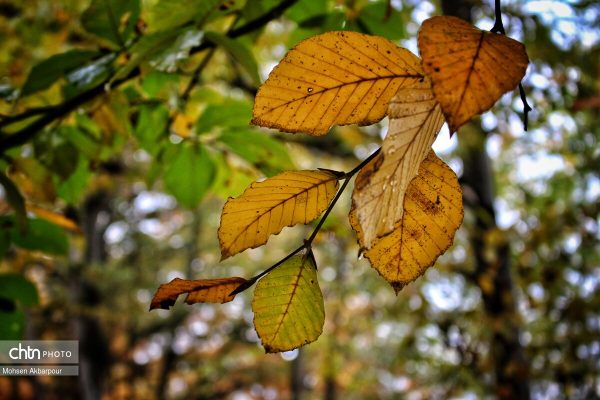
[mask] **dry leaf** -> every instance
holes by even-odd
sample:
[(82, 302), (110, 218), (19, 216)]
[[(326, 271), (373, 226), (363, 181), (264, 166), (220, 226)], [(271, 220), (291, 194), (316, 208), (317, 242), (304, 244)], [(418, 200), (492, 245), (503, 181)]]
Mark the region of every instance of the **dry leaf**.
[(436, 137), (444, 122), (444, 118), (431, 90), (431, 82), (426, 78), (414, 87), (400, 89), (391, 102), (388, 111), (390, 121), (387, 135), (383, 141), (381, 163), (369, 174), (362, 173), (363, 179), (355, 185), (353, 198), (358, 218), (363, 232), (365, 248), (370, 248), (374, 240), (391, 232), (402, 218), (405, 193), (411, 181), (416, 175), (422, 162), (426, 157)]
[(150, 310), (158, 308), (167, 309), (172, 307), (180, 294), (189, 293), (185, 301), (187, 304), (204, 303), (225, 303), (233, 300), (235, 295), (231, 296), (230, 294), (241, 285), (247, 282), (246, 279), (238, 277), (198, 280), (188, 280), (176, 278), (168, 283), (160, 285), (151, 302)]
[(377, 122), (384, 117), (389, 102), (400, 87), (410, 87), (422, 78), (423, 74), (419, 59), (407, 50), (397, 46), (385, 38), (345, 31), (341, 32), (329, 32), (304, 40), (291, 50), (271, 73), (256, 95), (252, 123), (289, 132), (305, 132), (316, 136), (326, 134), (331, 126), (352, 124), (367, 125)]
[(342, 175), (331, 171), (289, 171), (263, 181), (254, 183), (240, 196), (236, 198), (230, 198), (225, 205), (221, 217), (221, 222), (218, 233), (221, 248), (222, 260), (249, 248), (254, 248), (266, 243), (270, 235), (279, 233), (285, 227), (301, 223), (305, 224), (317, 218), (327, 207), (338, 189), (338, 181)]
[[(402, 221), (397, 224), (395, 230), (387, 236), (376, 239), (370, 249), (366, 250), (364, 254), (382, 277), (388, 281), (397, 292), (420, 276), (451, 246), (456, 231), (461, 224), (463, 217), (462, 193), (456, 174), (431, 150), (419, 169), (419, 173), (411, 182), (406, 193)], [(350, 222), (357, 234), (361, 248), (365, 247), (363, 234), (354, 207), (350, 214)], [(375, 159), (357, 175), (357, 186), (369, 176), (379, 160)]]
[(525, 49), (524, 45), (506, 36), (481, 30), (458, 18), (447, 16), (438, 16), (426, 20), (419, 31), (418, 44), (423, 63), (423, 70), (431, 77), (436, 98), (440, 104), (452, 133), (474, 116), (488, 110), (506, 92), (515, 88), (524, 76), (529, 61)]
[(65, 215), (42, 208), (30, 203), (28, 203), (26, 207), (28, 211), (33, 213), (39, 217), (65, 229), (78, 234), (82, 233), (80, 228), (75, 221), (66, 217)]
[(255, 290), (252, 305), (252, 309), (254, 313), (254, 324), (263, 346), (268, 353), (287, 351), (294, 349), (317, 339), (322, 332), (325, 317), (323, 297), (317, 281), (316, 267), (312, 254), (294, 256), (259, 281)]

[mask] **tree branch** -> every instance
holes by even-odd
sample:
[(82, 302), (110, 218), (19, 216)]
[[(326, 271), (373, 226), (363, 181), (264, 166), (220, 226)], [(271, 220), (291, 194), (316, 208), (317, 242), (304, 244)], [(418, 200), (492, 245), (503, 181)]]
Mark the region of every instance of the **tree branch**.
[[(501, 11), (501, 0), (495, 0), (495, 22), (490, 32), (499, 34), (506, 35), (505, 29), (503, 25)], [(523, 104), (524, 110), (523, 109), (524, 114), (523, 118), (524, 130), (527, 131), (528, 129), (528, 113), (533, 110), (529, 104), (528, 104), (525, 92), (522, 83), (519, 83), (519, 92), (521, 100)]]
[(252, 286), (261, 278), (276, 268), (295, 255), (303, 250), (308, 250), (309, 254), (312, 250), (312, 243), (329, 215), (349, 183), (352, 177), (364, 167), (380, 153), (381, 148), (378, 148), (377, 150), (351, 170), (340, 177), (340, 178), (345, 180), (311, 234), (308, 239), (305, 239), (303, 244), (291, 252), (273, 265), (239, 286), (233, 291), (231, 292), (230, 296), (233, 296), (244, 291)]
[[(62, 118), (85, 103), (99, 96), (108, 90), (107, 86), (113, 77), (109, 77), (98, 85), (82, 93), (55, 106), (48, 107), (48, 111), (39, 118), (19, 131), (11, 134), (0, 131), (0, 153), (3, 153), (10, 149), (26, 143), (30, 140), (40, 131), (55, 120)], [(267, 23), (279, 17), (290, 7), (299, 0), (285, 0), (261, 16), (243, 25), (236, 29), (231, 30), (227, 35), (230, 38), (236, 38), (256, 30), (262, 27)], [(142, 71), (138, 68), (131, 72), (128, 76), (112, 83), (111, 88), (115, 88), (128, 81), (140, 75)], [(203, 41), (200, 45), (191, 49), (190, 55), (215, 47), (214, 44), (208, 41)], [(12, 121), (5, 125), (24, 119), (31, 115), (31, 111), (28, 110), (23, 113), (10, 117)]]

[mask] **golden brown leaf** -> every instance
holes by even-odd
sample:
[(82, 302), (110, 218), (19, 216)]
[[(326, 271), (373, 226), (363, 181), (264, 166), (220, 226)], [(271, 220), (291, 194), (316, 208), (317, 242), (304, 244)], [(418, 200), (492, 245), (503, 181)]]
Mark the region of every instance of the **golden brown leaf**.
[(436, 137), (444, 122), (444, 118), (431, 90), (431, 83), (427, 77), (421, 82), (410, 88), (401, 88), (391, 102), (388, 111), (390, 121), (387, 135), (383, 141), (381, 163), (371, 174), (365, 175), (355, 187), (353, 198), (360, 224), (363, 231), (365, 248), (370, 248), (374, 240), (391, 232), (402, 218), (405, 193), (411, 181), (416, 175), (422, 162), (426, 157)]
[[(388, 281), (397, 292), (420, 276), (451, 246), (456, 231), (462, 222), (463, 217), (462, 192), (455, 173), (431, 151), (421, 164), (418, 175), (411, 182), (405, 195), (403, 219), (389, 235), (376, 239), (371, 248), (366, 250), (364, 254), (382, 277)], [(364, 239), (354, 207), (350, 214), (350, 222), (357, 234), (360, 246), (364, 248)], [(370, 174), (377, 165), (377, 157), (357, 175), (357, 185)]]
[(410, 87), (422, 78), (423, 74), (418, 57), (384, 38), (347, 31), (341, 32), (328, 32), (305, 40), (289, 51), (259, 90), (255, 100), (252, 124), (279, 129), (288, 132), (305, 132), (316, 136), (326, 134), (331, 126), (352, 124), (369, 125), (384, 118), (389, 101), (401, 87)]
[(481, 30), (458, 18), (447, 16), (438, 16), (426, 20), (419, 31), (418, 44), (422, 59), (423, 69), (433, 80), (433, 90), (449, 124), (452, 133), (474, 116), (487, 110), (506, 92), (515, 88), (523, 77), (529, 61), (523, 44), (505, 36)]
[(231, 296), (230, 293), (248, 281), (246, 279), (238, 277), (198, 280), (188, 280), (176, 278), (168, 283), (160, 285), (151, 302), (150, 310), (158, 308), (167, 309), (172, 307), (180, 294), (189, 293), (185, 301), (187, 304), (204, 303), (225, 303), (233, 300), (235, 295)]
[(317, 218), (327, 207), (337, 191), (340, 175), (331, 171), (318, 170), (316, 171), (289, 171), (260, 182), (255, 182), (240, 196), (236, 198), (230, 198), (225, 205), (221, 217), (221, 222), (218, 233), (221, 248), (222, 260), (249, 248), (254, 248), (266, 243), (270, 235), (279, 233), (285, 227), (301, 223), (305, 224)]

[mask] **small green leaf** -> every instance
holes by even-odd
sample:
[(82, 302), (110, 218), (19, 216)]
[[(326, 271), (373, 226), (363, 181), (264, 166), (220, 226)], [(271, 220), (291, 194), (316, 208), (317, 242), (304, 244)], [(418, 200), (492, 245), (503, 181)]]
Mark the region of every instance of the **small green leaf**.
[[(12, 242), (19, 247), (30, 250), (37, 250), (51, 254), (62, 255), (67, 255), (69, 246), (68, 238), (64, 231), (59, 227), (43, 219), (31, 218), (28, 220), (27, 229), (23, 232), (14, 225), (10, 233)], [(11, 217), (0, 217), (0, 224), (10, 223)]]
[(323, 1), (305, 0), (301, 0), (297, 2), (284, 13), (290, 19), (298, 23), (301, 23), (306, 20), (314, 17), (318, 15), (324, 15), (328, 13), (327, 6), (327, 2)]
[(229, 149), (261, 171), (267, 176), (271, 176), (276, 175), (286, 170), (290, 170), (294, 169), (294, 165), (284, 144), (265, 133), (249, 128), (236, 128), (224, 132), (218, 139), (221, 143), (225, 144)]
[(169, 119), (168, 110), (164, 105), (160, 104), (161, 105), (144, 105), (140, 106), (138, 120), (134, 132), (135, 137), (139, 140), (140, 146), (150, 154), (155, 155), (159, 149), (161, 143), (160, 138), (167, 138), (167, 126)]
[(89, 162), (81, 157), (77, 166), (73, 173), (65, 180), (61, 182), (55, 182), (57, 194), (69, 204), (78, 204), (81, 197), (87, 186), (87, 183), (91, 175), (91, 171), (89, 169)]
[[(4, 189), (6, 199), (15, 212), (18, 222), (20, 227), (25, 228), (26, 219), (26, 215), (25, 200), (17, 187), (4, 173), (0, 172), (0, 184)], [(0, 259), (2, 253), (0, 251)]]
[(89, 32), (119, 47), (124, 47), (133, 31), (139, 17), (140, 11), (140, 7), (139, 0), (92, 0), (91, 4), (83, 13), (81, 19), (82, 26)]
[(35, 285), (21, 275), (9, 273), (0, 274), (0, 293), (3, 298), (17, 301), (21, 306), (31, 306), (39, 304), (38, 294)]
[(366, 33), (383, 36), (391, 40), (396, 40), (405, 38), (406, 34), (404, 27), (404, 23), (400, 14), (397, 10), (392, 7), (388, 16), (388, 5), (384, 2), (378, 2), (369, 4), (361, 9), (359, 17), (359, 25), (365, 27), (367, 32)]
[(238, 165), (230, 166), (227, 160), (222, 153), (216, 153), (215, 158), (216, 172), (212, 192), (216, 195), (224, 199), (226, 199), (232, 196), (235, 197), (239, 196), (250, 184), (256, 180), (256, 174), (254, 170)]
[(235, 40), (216, 32), (209, 32), (205, 32), (206, 39), (221, 47), (231, 54), (231, 55), (246, 71), (256, 86), (260, 84), (260, 79), (258, 65), (252, 52), (240, 39)]
[(100, 58), (96, 59), (69, 72), (65, 76), (67, 84), (63, 89), (65, 97), (70, 98), (99, 84), (109, 77), (113, 68), (112, 64), (116, 57), (114, 53), (110, 53)]
[(27, 80), (22, 89), (21, 96), (26, 96), (35, 92), (46, 89), (69, 72), (75, 70), (83, 64), (86, 64), (99, 54), (95, 51), (77, 50), (72, 50), (65, 53), (54, 55), (34, 66), (28, 76)]
[(188, 58), (191, 49), (200, 44), (203, 36), (202, 32), (196, 29), (180, 28), (174, 28), (169, 30), (161, 31), (142, 36), (138, 42), (134, 44), (130, 50), (131, 57), (128, 63), (118, 70), (112, 81), (125, 77), (141, 64), (147, 62), (154, 68), (160, 71), (174, 72), (179, 61)]
[(213, 183), (215, 172), (215, 168), (208, 152), (201, 144), (197, 143), (190, 144), (186, 143), (178, 145), (177, 152), (172, 159), (168, 161), (166, 170), (164, 174), (164, 179), (165, 185), (169, 193), (173, 194), (180, 204), (189, 208), (193, 208), (197, 206)]
[(235, 100), (231, 99), (226, 99), (222, 104), (209, 104), (196, 122), (196, 129), (199, 134), (209, 132), (216, 127), (248, 127), (252, 118), (252, 104), (248, 101)]
[(179, 0), (159, 0), (150, 10), (149, 15), (148, 26), (149, 32), (153, 32), (175, 28), (189, 23), (194, 22), (200, 26), (207, 18), (225, 0), (189, 0), (185, 1)]
[(22, 338), (25, 324), (25, 315), (22, 311), (18, 311), (10, 312), (0, 311), (0, 340), (18, 340)]
[(260, 280), (256, 287), (252, 304), (254, 315), (254, 324), (257, 332), (267, 353), (289, 351), (316, 340), (322, 332), (325, 317), (323, 297), (317, 281), (316, 266), (311, 253), (292, 257)]

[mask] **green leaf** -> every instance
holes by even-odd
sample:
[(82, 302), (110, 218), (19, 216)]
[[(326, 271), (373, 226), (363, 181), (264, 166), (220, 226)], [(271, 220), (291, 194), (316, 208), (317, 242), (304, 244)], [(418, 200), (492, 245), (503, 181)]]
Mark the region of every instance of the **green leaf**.
[[(0, 226), (0, 260), (2, 260), (5, 256), (10, 246), (10, 233), (7, 228), (1, 225)], [(6, 222), (0, 220), (0, 224), (5, 224)]]
[(238, 128), (223, 132), (218, 139), (221, 143), (225, 144), (230, 150), (248, 162), (268, 176), (276, 175), (286, 170), (290, 170), (294, 169), (294, 165), (284, 144), (263, 132), (248, 128)]
[(131, 55), (130, 61), (116, 73), (113, 81), (125, 77), (141, 64), (147, 62), (154, 68), (160, 71), (174, 72), (178, 62), (187, 58), (192, 48), (199, 45), (203, 36), (202, 32), (196, 29), (176, 28), (158, 32), (145, 35), (136, 43), (132, 47), (130, 51)]
[(260, 79), (258, 65), (252, 52), (241, 40), (235, 40), (216, 32), (205, 32), (206, 39), (221, 47), (231, 54), (232, 57), (244, 68), (251, 78), (256, 86), (260, 84)]
[(252, 118), (252, 105), (250, 102), (230, 99), (226, 99), (222, 104), (209, 104), (196, 122), (196, 129), (198, 133), (204, 133), (209, 132), (216, 127), (248, 127)]
[(173, 194), (180, 204), (189, 208), (193, 208), (197, 206), (211, 186), (214, 179), (215, 172), (215, 168), (208, 152), (201, 144), (197, 143), (190, 144), (183, 143), (178, 146), (177, 152), (172, 159), (169, 160), (164, 176), (165, 185), (169, 193)]
[(179, 75), (167, 73), (159, 71), (151, 71), (143, 76), (142, 81), (142, 87), (147, 96), (152, 97), (156, 97), (166, 88), (173, 88), (175, 91), (178, 87)]
[(104, 39), (120, 48), (124, 47), (133, 31), (139, 17), (140, 11), (140, 7), (139, 0), (92, 0), (91, 4), (83, 13), (81, 19), (82, 26), (89, 32), (99, 37)]
[(91, 160), (97, 159), (99, 155), (100, 145), (98, 139), (94, 137), (85, 129), (80, 129), (74, 126), (61, 126), (60, 131), (64, 137), (68, 139), (75, 147), (80, 154)]
[(113, 69), (112, 64), (116, 57), (114, 53), (110, 53), (100, 58), (96, 59), (91, 62), (69, 72), (65, 76), (67, 84), (63, 89), (66, 98), (70, 98), (95, 86), (108, 79)]
[(317, 281), (316, 267), (312, 253), (292, 257), (259, 281), (256, 287), (252, 304), (254, 315), (254, 324), (257, 332), (267, 353), (289, 351), (316, 340), (322, 332), (325, 317), (323, 297)]
[[(62, 255), (66, 255), (69, 249), (68, 238), (64, 231), (59, 227), (43, 219), (30, 218), (27, 225), (27, 229), (23, 231), (17, 228), (14, 224), (10, 232), (12, 242), (19, 247), (30, 250), (36, 250), (51, 254)], [(0, 217), (0, 224), (6, 224), (8, 219), (12, 220), (12, 217)]]
[(39, 304), (38, 294), (35, 285), (21, 275), (9, 273), (0, 274), (0, 293), (3, 298), (14, 300), (23, 306), (31, 306)]
[[(25, 200), (17, 187), (4, 173), (0, 172), (0, 185), (3, 186), (6, 199), (15, 212), (19, 226), (25, 228), (26, 219), (27, 219), (26, 215)], [(0, 251), (0, 259), (2, 253)]]
[(232, 196), (236, 197), (242, 194), (245, 189), (253, 182), (256, 180), (256, 173), (251, 169), (238, 165), (230, 166), (227, 160), (222, 153), (215, 153), (215, 160), (216, 170), (214, 182), (212, 189), (213, 193), (221, 198), (226, 199)]
[(25, 325), (25, 316), (22, 311), (18, 311), (10, 312), (0, 311), (0, 340), (18, 340), (22, 338), (23, 333)]
[(160, 137), (166, 138), (167, 127), (169, 119), (168, 109), (163, 105), (159, 105), (144, 105), (140, 106), (138, 120), (134, 132), (135, 137), (139, 140), (140, 146), (150, 154), (155, 155), (159, 149), (161, 144)]
[(366, 28), (366, 33), (383, 36), (391, 40), (398, 40), (406, 37), (406, 32), (404, 28), (404, 23), (400, 14), (397, 10), (392, 7), (390, 15), (387, 15), (388, 11), (386, 2), (370, 3), (361, 10), (359, 17), (359, 25)]
[(323, 1), (305, 0), (301, 0), (297, 2), (284, 13), (290, 19), (298, 23), (301, 23), (306, 20), (314, 17), (318, 15), (322, 15), (327, 14), (327, 2)]
[(26, 96), (35, 92), (46, 89), (59, 79), (69, 72), (75, 70), (83, 64), (86, 64), (99, 54), (95, 51), (77, 50), (72, 50), (61, 54), (54, 55), (34, 66), (29, 74), (21, 92), (21, 96)]
[(78, 204), (82, 194), (87, 187), (87, 183), (91, 175), (91, 171), (89, 169), (89, 162), (81, 157), (74, 172), (65, 180), (61, 182), (55, 182), (57, 194), (69, 204)]
[(200, 27), (207, 18), (224, 0), (159, 0), (150, 10), (149, 15), (148, 26), (149, 32), (153, 32), (175, 28), (189, 23), (193, 21)]

